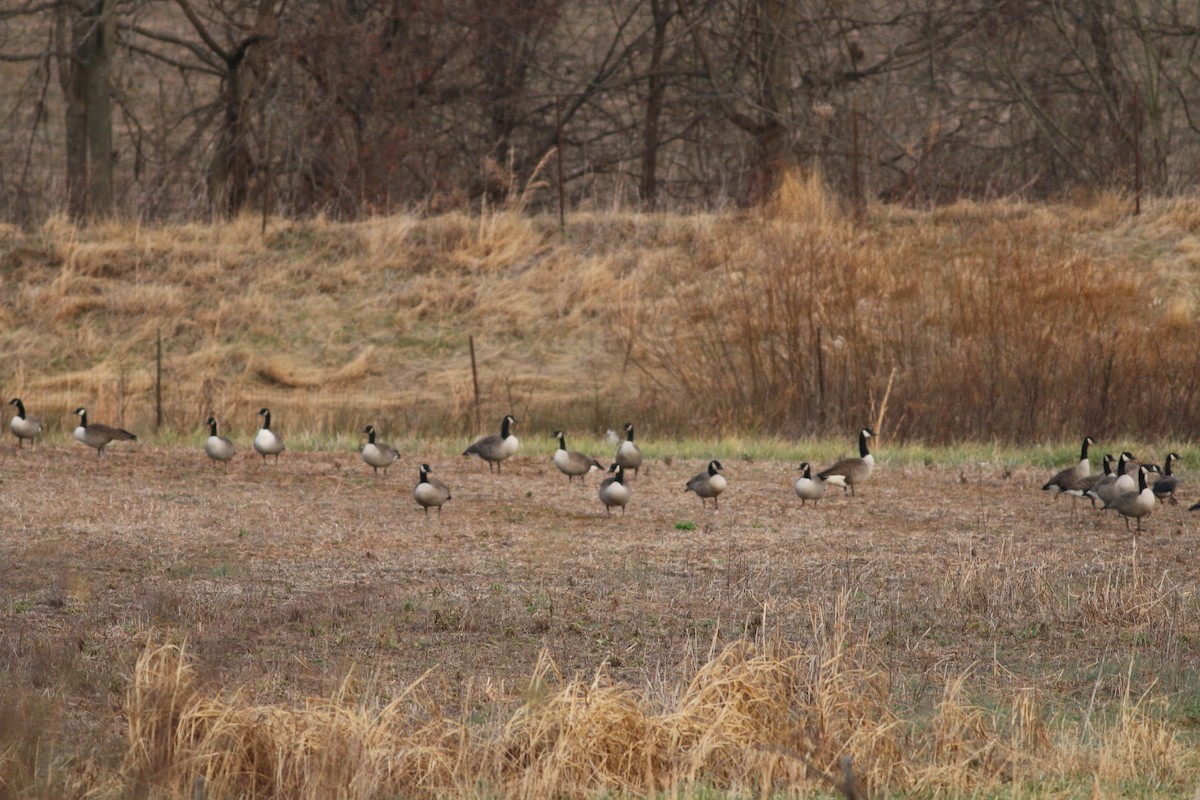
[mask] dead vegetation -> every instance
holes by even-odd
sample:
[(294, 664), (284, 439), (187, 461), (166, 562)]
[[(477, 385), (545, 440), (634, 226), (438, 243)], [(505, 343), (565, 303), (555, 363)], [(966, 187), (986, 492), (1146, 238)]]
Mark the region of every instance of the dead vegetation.
[(1137, 545), (1112, 518), (1071, 513), (1038, 492), (1043, 469), (989, 468), (963, 499), (959, 471), (882, 462), (877, 478), (858, 500), (830, 496), (817, 508), (798, 508), (790, 492), (794, 464), (730, 460), (721, 511), (701, 510), (679, 491), (701, 460), (648, 461), (625, 520), (606, 520), (591, 486), (565, 486), (551, 463), (549, 439), (543, 455), (519, 454), (501, 475), (437, 452), (403, 454), (405, 465), (433, 461), (456, 490), (443, 520), (426, 520), (409, 498), (411, 480), (373, 479), (353, 452), (290, 453), (277, 468), (241, 456), (226, 473), (210, 469), (199, 449), (150, 447), (116, 452), (101, 466), (87, 453), (49, 443), (35, 450), (5, 450), (0, 498), (0, 785), (9, 796), (42, 797), (258, 797), (432, 797), (836, 795), (847, 763), (860, 796), (1064, 795), (1137, 793), (1186, 796), (1200, 775), (1195, 732), (1200, 604), (1191, 552), (1197, 521), (1180, 507), (1156, 510)]
[(697, 431), (696, 397), (706, 398), (699, 422), (710, 431), (814, 435), (855, 428), (877, 415), (890, 383), (889, 435), (895, 440), (942, 442), (969, 440), (1021, 441), (1129, 434), (1145, 439), (1188, 435), (1200, 420), (1198, 289), (1197, 203), (1185, 199), (1155, 201), (1136, 219), (1119, 196), (1101, 196), (1085, 207), (963, 203), (927, 212), (878, 207), (857, 224), (830, 198), (817, 177), (795, 175), (784, 181), (773, 205), (752, 212), (699, 215), (574, 213), (560, 233), (556, 219), (506, 211), (378, 218), (355, 223), (272, 221), (264, 236), (251, 218), (217, 226), (106, 224), (80, 230), (56, 218), (36, 232), (0, 231), (5, 291), (0, 303), (4, 390), (35, 405), (53, 433), (81, 402), (142, 429), (154, 416), (154, 348), (160, 331), (165, 344), (164, 411), (166, 431), (191, 433), (209, 412), (230, 417), (268, 402), (298, 430), (328, 436), (368, 415), (420, 433), (477, 432), (467, 338), (476, 337), (483, 420), (515, 410), (538, 432), (572, 423), (601, 432), (619, 419), (637, 417), (663, 435)]

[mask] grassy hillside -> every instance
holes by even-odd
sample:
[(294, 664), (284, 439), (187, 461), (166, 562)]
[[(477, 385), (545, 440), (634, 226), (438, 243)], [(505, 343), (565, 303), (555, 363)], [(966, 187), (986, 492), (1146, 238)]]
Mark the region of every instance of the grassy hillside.
[[(1162, 201), (1137, 218), (1120, 198), (1104, 197), (1085, 205), (965, 204), (923, 213), (878, 207), (857, 225), (829, 201), (818, 181), (795, 178), (768, 210), (710, 215), (580, 213), (558, 220), (506, 212), (380, 218), (352, 224), (272, 220), (263, 234), (258, 220), (145, 228), (129, 222), (77, 228), (58, 220), (32, 232), (0, 228), (0, 347), (0, 386), (47, 420), (50, 436), (74, 423), (68, 411), (85, 403), (97, 418), (148, 432), (154, 427), (156, 338), (163, 336), (163, 437), (192, 436), (211, 411), (237, 435), (254, 429), (259, 406), (271, 405), (278, 424), (294, 436), (346, 436), (369, 421), (393, 435), (467, 435), (512, 410), (531, 432), (568, 428), (597, 435), (631, 417), (660, 437), (730, 434), (836, 435), (879, 420), (896, 441), (1073, 439), (1085, 427), (1095, 436), (1133, 435), (1146, 439), (1187, 436), (1200, 422), (1200, 318), (1200, 201)], [(481, 403), (474, 406), (469, 342), (475, 336)]]

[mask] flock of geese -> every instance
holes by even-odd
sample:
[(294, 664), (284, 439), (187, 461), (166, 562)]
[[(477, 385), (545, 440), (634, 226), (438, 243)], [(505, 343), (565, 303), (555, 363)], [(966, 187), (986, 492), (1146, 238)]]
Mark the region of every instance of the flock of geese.
[[(1130, 451), (1125, 451), (1115, 458), (1109, 453), (1103, 457), (1103, 475), (1093, 475), (1090, 470), (1089, 447), (1096, 442), (1091, 436), (1086, 436), (1082, 443), (1079, 463), (1058, 472), (1041, 487), (1045, 491), (1070, 495), (1074, 498), (1088, 497), (1095, 509), (1097, 501), (1101, 502), (1100, 510), (1114, 510), (1124, 517), (1127, 530), (1131, 519), (1137, 519), (1137, 530), (1141, 531), (1141, 519), (1152, 512), (1158, 501), (1168, 501), (1176, 505), (1175, 492), (1181, 482), (1173, 472), (1174, 463), (1181, 457), (1175, 452), (1168, 453), (1161, 468), (1155, 464), (1142, 464)], [(1190, 506), (1192, 511), (1200, 510), (1199, 502)], [(1136, 464), (1136, 482), (1130, 470)], [(1158, 479), (1150, 483), (1148, 475), (1156, 475)]]
[[(1089, 435), (1083, 439), (1079, 463), (1055, 474), (1041, 489), (1091, 500), (1093, 507), (1120, 513), (1128, 530), (1130, 519), (1135, 519), (1140, 532), (1142, 518), (1150, 514), (1158, 501), (1177, 503), (1175, 492), (1181, 481), (1172, 471), (1179, 454), (1169, 452), (1162, 468), (1152, 464), (1141, 464), (1128, 450), (1116, 457), (1104, 455), (1102, 475), (1091, 475), (1088, 450), (1096, 442)], [(630, 470), (635, 478), (644, 460), (634, 438), (634, 425), (628, 422), (623, 427), (625, 434), (607, 471), (598, 459), (568, 448), (562, 430), (552, 433), (558, 444), (551, 461), (571, 482), (595, 470), (606, 471), (597, 493), (609, 516), (618, 507), (623, 515), (632, 495), (626, 476)], [(809, 462), (800, 463), (801, 476), (792, 487), (803, 505), (819, 502), (830, 484), (856, 497), (858, 486), (870, 478), (875, 464), (867, 441), (876, 435), (870, 427), (859, 431), (859, 457), (844, 458), (815, 474)], [(521, 443), (513, 432), (518, 420), (508, 414), (502, 419), (499, 433), (480, 438), (463, 451), (462, 456), (478, 456), (499, 474), (503, 463), (517, 452)], [(124, 429), (89, 421), (85, 407), (73, 411), (80, 419), (73, 436), (103, 457), (105, 447), (113, 441), (136, 441), (136, 435)], [(720, 460), (712, 459), (705, 470), (688, 479), (684, 490), (695, 493), (706, 507), (710, 498), (719, 509), (719, 497), (728, 486)], [(412, 497), (428, 516), (430, 507), (440, 510), (452, 497), (449, 486), (431, 475), (431, 466), (422, 463)], [(377, 474), (401, 459), (396, 449), (380, 441), (372, 424), (362, 429), (368, 440), (360, 449), (361, 458)], [(256, 413), (263, 419), (253, 441), (254, 450), (266, 461), (269, 455), (277, 462), (286, 444), (271, 427), (271, 412), (265, 406)], [(216, 464), (228, 465), (238, 451), (230, 438), (219, 435), (216, 419), (211, 415), (205, 422), (211, 432), (204, 444), (205, 454)], [(14, 397), (9, 403), (17, 410), (9, 425), (19, 448), (42, 433), (41, 420), (28, 416), (22, 400)], [(1200, 510), (1198, 502), (1190, 510)], [(1158, 476), (1152, 483), (1147, 477)]]
[[(591, 470), (607, 471), (598, 488), (598, 497), (610, 517), (613, 508), (620, 508), (623, 515), (633, 494), (627, 480), (627, 471), (636, 478), (644, 458), (635, 440), (633, 423), (624, 423), (625, 438), (621, 441), (607, 470), (600, 461), (579, 451), (569, 450), (562, 430), (551, 434), (559, 442), (551, 460), (571, 484), (577, 476), (582, 481)], [(867, 441), (876, 434), (869, 428), (863, 428), (859, 436), (859, 457), (842, 459), (813, 476), (810, 463), (800, 464), (802, 474), (793, 487), (803, 506), (810, 500), (815, 504), (824, 495), (827, 484), (856, 495), (856, 487), (870, 477), (875, 463)], [(480, 438), (463, 451), (462, 456), (478, 456), (499, 474), (504, 462), (518, 451), (520, 443), (513, 430), (518, 420), (507, 414), (501, 421), (499, 433)], [(124, 429), (89, 421), (84, 406), (72, 412), (80, 418), (73, 435), (79, 442), (96, 449), (98, 457), (103, 457), (105, 447), (113, 441), (137, 441), (136, 435)], [(710, 498), (719, 509), (719, 497), (728, 486), (721, 462), (713, 458), (705, 469), (686, 482), (685, 490), (695, 493), (706, 507)], [(428, 516), (429, 508), (436, 508), (440, 514), (444, 504), (452, 498), (450, 488), (443, 482), (431, 476), (432, 467), (422, 463), (412, 497)], [(381, 468), (384, 472), (401, 457), (396, 449), (379, 440), (374, 425), (367, 425), (362, 432), (368, 440), (360, 449), (361, 458), (377, 474)], [(254, 450), (266, 461), (269, 456), (277, 463), (285, 448), (283, 438), (271, 428), (271, 411), (264, 406), (257, 413), (263, 420), (253, 439)], [(229, 438), (219, 435), (216, 418), (210, 415), (205, 422), (210, 430), (203, 449), (213, 464), (227, 465), (237, 454), (237, 448)], [(14, 398), (8, 403), (17, 409), (9, 425), (20, 449), (27, 440), (31, 443), (43, 432), (41, 420), (27, 415), (22, 399)]]

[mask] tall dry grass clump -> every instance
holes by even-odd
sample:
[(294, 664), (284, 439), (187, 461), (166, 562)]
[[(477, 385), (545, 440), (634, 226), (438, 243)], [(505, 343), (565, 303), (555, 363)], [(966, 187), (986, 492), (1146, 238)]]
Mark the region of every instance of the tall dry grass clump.
[(1163, 299), (1164, 284), (1153, 272), (1120, 254), (1087, 249), (1028, 207), (961, 205), (934, 217), (884, 215), (861, 227), (837, 212), (817, 179), (785, 181), (770, 214), (722, 221), (708, 237), (694, 242), (691, 257), (664, 269), (663, 292), (643, 305), (622, 338), (656, 383), (671, 393), (671, 407), (696, 409), (718, 428), (807, 434), (860, 425), (877, 418), (890, 384), (890, 434), (936, 442), (970, 439), (1026, 441), (1033, 437), (1074, 435), (1080, 430), (1160, 436), (1187, 434), (1182, 419), (1200, 420), (1200, 351), (1186, 344), (1200, 337), (1200, 323)]
[[(1190, 435), (1200, 421), (1199, 283), (1194, 201), (1163, 202), (1135, 220), (1122, 216), (1119, 198), (1103, 198), (1091, 207), (964, 203), (925, 212), (879, 207), (854, 220), (815, 174), (786, 175), (774, 200), (755, 210), (714, 214), (574, 213), (566, 225), (510, 207), (422, 218), (410, 215), (348, 223), (272, 220), (263, 234), (260, 219), (149, 228), (116, 222), (81, 229), (58, 217), (37, 231), (0, 230), (0, 346), (6, 351), (0, 382), (33, 400), (52, 437), (70, 426), (69, 410), (87, 404), (98, 417), (144, 431), (155, 418), (155, 354), (159, 335), (164, 342), (163, 419), (166, 429), (193, 433), (210, 412), (237, 430), (254, 424), (253, 410), (268, 402), (289, 429), (325, 435), (364, 425), (466, 434), (504, 413), (516, 412), (532, 430), (574, 426), (602, 431), (634, 416), (661, 433), (693, 433), (699, 424), (718, 431), (807, 435), (856, 428), (886, 412), (887, 435), (936, 443), (969, 438), (1011, 440), (1128, 434), (1145, 438)], [(476, 408), (468, 343), (476, 344), (480, 399)]]
[(1186, 741), (1158, 710), (1150, 691), (1134, 691), (1130, 672), (1116, 716), (1076, 720), (1047, 714), (1038, 690), (1017, 686), (1004, 700), (973, 700), (974, 668), (947, 674), (940, 699), (930, 708), (901, 705), (866, 631), (853, 629), (847, 615), (848, 592), (830, 606), (812, 609), (812, 641), (807, 645), (771, 637), (757, 643), (735, 641), (718, 650), (669, 698), (611, 680), (603, 667), (592, 677), (565, 677), (543, 653), (519, 703), (491, 699), (483, 715), (473, 692), (455, 693), (428, 674), (387, 702), (348, 683), (332, 697), (295, 706), (258, 705), (238, 692), (215, 692), (199, 685), (182, 646), (150, 644), (137, 664), (127, 699), (128, 745), (124, 768), (96, 796), (121, 796), (133, 790), (163, 797), (338, 798), (481, 796), (493, 797), (702, 796), (725, 793), (800, 796), (816, 793), (876, 796), (895, 792), (944, 797), (1037, 789), (1047, 782), (1114, 787), (1135, 783), (1176, 792), (1200, 764)]

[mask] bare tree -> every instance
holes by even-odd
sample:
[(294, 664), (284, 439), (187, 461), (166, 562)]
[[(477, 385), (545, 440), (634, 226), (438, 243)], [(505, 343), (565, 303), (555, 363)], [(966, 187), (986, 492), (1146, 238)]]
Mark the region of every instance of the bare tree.
[(65, 101), (65, 138), (67, 205), (68, 212), (75, 220), (112, 214), (114, 194), (111, 73), (114, 44), (115, 2), (111, 0), (64, 0), (57, 4), (55, 21), (59, 63), (59, 77)]

